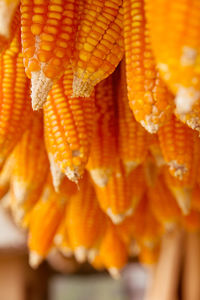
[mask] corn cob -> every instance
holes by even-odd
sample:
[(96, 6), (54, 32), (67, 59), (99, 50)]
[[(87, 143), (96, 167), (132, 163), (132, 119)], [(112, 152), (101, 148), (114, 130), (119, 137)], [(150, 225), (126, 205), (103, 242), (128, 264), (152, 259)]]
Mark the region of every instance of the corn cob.
[(71, 244), (75, 256), (78, 261), (81, 262), (85, 261), (89, 252), (88, 251), (94, 248), (95, 250), (96, 245), (99, 241), (102, 235), (104, 227), (104, 217), (103, 213), (100, 208), (96, 199), (95, 191), (92, 185), (88, 174), (86, 173), (84, 177), (80, 183), (80, 191), (73, 196), (71, 198), (67, 208), (66, 219), (66, 224), (68, 232), (70, 244)]
[(42, 124), (43, 116), (39, 113), (35, 113), (33, 117), (30, 125), (23, 135), (20, 141), (16, 147), (13, 154), (15, 163), (13, 170), (11, 182), (11, 186), (13, 194), (13, 206), (15, 202), (15, 209), (19, 211), (21, 206), (22, 211), (20, 214), (21, 216), (35, 204), (31, 201), (37, 201), (37, 198), (33, 197), (35, 194), (39, 197), (46, 179), (49, 169), (48, 157), (47, 156), (43, 139), (43, 122)]
[[(54, 237), (54, 244), (57, 249), (66, 257), (70, 257), (73, 255), (73, 251), (72, 246), (69, 239), (69, 235), (67, 229), (66, 223), (66, 219), (65, 215), (64, 215), (61, 223)], [(65, 213), (66, 215), (66, 210)]]
[(72, 61), (74, 73), (73, 90), (74, 96), (84, 96), (88, 97), (91, 93), (94, 86), (113, 72), (122, 57), (124, 52), (123, 45), (123, 32), (122, 0), (85, 0), (80, 15), (80, 20), (77, 33), (74, 53)]
[(194, 169), (194, 167), (184, 178), (184, 180), (181, 180), (171, 175), (167, 169), (165, 169), (164, 174), (166, 183), (168, 187), (174, 196), (183, 214), (185, 215), (189, 214), (191, 206), (191, 202), (192, 188), (194, 187), (196, 179), (196, 173)]
[(132, 112), (129, 107), (128, 102), (126, 83), (124, 64), (121, 63), (120, 68), (121, 73), (120, 76), (120, 80), (115, 83), (118, 87), (117, 93), (118, 115), (118, 143), (119, 155), (124, 164), (126, 169), (128, 173), (132, 171), (136, 166), (140, 164), (144, 161), (147, 154), (148, 148), (147, 146), (148, 142), (148, 134), (144, 128), (136, 121)]
[(106, 186), (101, 187), (96, 185), (97, 198), (101, 208), (111, 219), (114, 224), (118, 224), (122, 222), (127, 216), (130, 216), (138, 200), (138, 197), (132, 199), (131, 186), (131, 174), (127, 177), (124, 169), (122, 163), (118, 162), (115, 167), (115, 169), (111, 175)]
[(106, 185), (111, 174), (114, 168), (116, 162), (117, 148), (117, 142), (116, 137), (117, 131), (117, 123), (116, 119), (114, 98), (113, 89), (112, 78), (111, 76), (106, 79), (97, 85), (95, 89), (95, 99), (94, 122), (94, 131), (89, 160), (87, 166), (91, 176), (96, 185), (102, 187)]
[(76, 27), (77, 26), (76, 13), (78, 0), (59, 1), (49, 0), (43, 0), (36, 2), (33, 0), (21, 0), (22, 48), (26, 73), (32, 82), (32, 105), (35, 110), (40, 109), (43, 105), (52, 86), (54, 81), (58, 79), (63, 74), (65, 69), (68, 64), (73, 51)]
[(138, 243), (150, 248), (154, 247), (158, 242), (163, 232), (163, 229), (155, 217), (151, 209), (149, 201), (146, 194), (144, 196), (137, 206), (132, 219), (133, 221), (133, 227), (132, 229), (133, 235)]
[(119, 271), (126, 264), (128, 256), (127, 250), (124, 243), (123, 242), (117, 232), (114, 225), (110, 222), (109, 222), (104, 236), (102, 240), (99, 253), (101, 260), (103, 264), (108, 270), (112, 277), (117, 279), (120, 276)]
[(20, 1), (21, 0), (1, 0), (0, 3), (0, 52), (2, 52), (9, 44), (12, 39), (17, 26), (18, 28), (20, 21), (20, 19), (19, 8), (17, 8)]
[(29, 83), (24, 71), (22, 56), (19, 52), (20, 50), (19, 36), (17, 31), (16, 35), (10, 46), (10, 48), (0, 55), (0, 123), (0, 163), (1, 165), (19, 140), (22, 134), (28, 125), (31, 113), (31, 107), (29, 101)]
[(66, 174), (70, 180), (77, 182), (83, 174), (85, 166), (88, 160), (90, 144), (93, 132), (93, 121), (94, 97), (92, 96), (86, 99), (80, 98), (70, 98), (66, 96), (68, 92), (68, 72), (59, 80), (59, 82), (55, 84), (50, 93), (47, 101), (44, 107), (45, 138), (47, 150), (49, 157), (52, 156), (55, 162), (64, 174)]
[(66, 198), (54, 192), (52, 187), (48, 186), (45, 188), (41, 197), (33, 209), (30, 216), (29, 227), (29, 235), (28, 244), (30, 251), (29, 264), (34, 268), (36, 268), (48, 253), (53, 244), (53, 239), (59, 226), (61, 221), (64, 214), (64, 209)]
[(148, 131), (151, 133), (155, 133), (159, 128), (162, 125), (168, 120), (173, 110), (173, 97), (168, 90), (161, 78), (158, 70), (156, 67), (150, 44), (148, 24), (146, 22), (144, 7), (144, 0), (123, 0), (124, 16), (124, 37), (126, 60), (126, 69), (128, 93), (129, 103), (137, 121)]
[(149, 151), (153, 157), (155, 161), (157, 166), (160, 167), (161, 167), (166, 164), (164, 160), (160, 145), (158, 137), (158, 134), (152, 134), (150, 138), (149, 139)]
[(189, 128), (178, 120), (174, 115), (170, 121), (159, 130), (158, 134), (163, 155), (165, 160), (169, 166), (169, 170), (171, 174), (179, 179), (183, 180), (186, 175), (191, 172), (191, 170), (198, 167), (196, 165), (199, 159), (200, 141), (198, 135), (198, 133)]
[(148, 192), (148, 197), (150, 206), (152, 211), (156, 218), (166, 229), (167, 230), (171, 230), (179, 220), (181, 215), (181, 212), (177, 204), (175, 199), (166, 185), (164, 181), (164, 179), (162, 175), (160, 175), (157, 179), (154, 186), (153, 187), (149, 187)]
[(188, 125), (189, 125), (193, 128), (199, 128), (200, 124), (199, 116), (192, 113), (190, 114), (194, 104), (200, 100), (200, 79), (199, 72), (200, 44), (199, 40), (200, 18), (200, 4), (198, 0), (186, 1), (179, 0), (175, 2), (166, 0), (161, 1), (157, 0), (154, 1), (146, 0), (147, 4), (147, 14), (149, 22), (152, 45), (159, 70), (172, 91), (176, 94), (176, 109), (178, 114), (186, 119), (189, 117)]

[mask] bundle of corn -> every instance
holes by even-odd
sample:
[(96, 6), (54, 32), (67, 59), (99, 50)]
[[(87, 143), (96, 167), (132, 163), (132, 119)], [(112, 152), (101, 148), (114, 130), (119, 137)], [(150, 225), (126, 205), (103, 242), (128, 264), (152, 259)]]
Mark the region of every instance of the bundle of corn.
[[(113, 277), (118, 277), (119, 271), (131, 255), (138, 255), (141, 262), (154, 263), (159, 253), (161, 239), (166, 232), (181, 228), (191, 231), (200, 230), (200, 185), (198, 172), (200, 160), (200, 140), (195, 129), (199, 129), (199, 97), (200, 91), (199, 78), (199, 43), (200, 7), (198, 1), (182, 2), (146, 0), (63, 0), (17, 1), (0, 0), (0, 29), (0, 194), (6, 207), (10, 209), (16, 222), (28, 231), (31, 266), (36, 267), (54, 247), (67, 256), (74, 255), (79, 262), (87, 261), (98, 269), (107, 268)], [(31, 107), (31, 97), (33, 110), (44, 109), (33, 113)], [(186, 17), (188, 8), (192, 18)]]

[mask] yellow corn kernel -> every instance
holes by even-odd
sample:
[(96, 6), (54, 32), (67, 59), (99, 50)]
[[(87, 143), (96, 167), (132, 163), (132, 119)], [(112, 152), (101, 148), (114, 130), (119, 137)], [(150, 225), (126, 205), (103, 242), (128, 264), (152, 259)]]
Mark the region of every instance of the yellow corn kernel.
[(124, 64), (121, 64), (120, 72), (121, 70), (120, 81), (116, 81), (116, 85), (118, 86), (117, 95), (117, 100), (118, 108), (117, 106), (118, 114), (118, 143), (119, 155), (125, 166), (127, 173), (131, 172), (136, 166), (140, 164), (144, 161), (147, 154), (148, 148), (148, 139), (149, 135), (145, 129), (136, 121), (134, 116), (132, 112), (129, 107), (128, 100), (125, 73)]
[(198, 133), (194, 131), (184, 124), (179, 121), (174, 115), (171, 119), (167, 124), (160, 128), (158, 133), (161, 149), (165, 160), (169, 167), (169, 170), (171, 174), (179, 179), (184, 180), (184, 177), (188, 175), (192, 170), (196, 170), (197, 173), (197, 167), (199, 159), (200, 141), (198, 135)]
[(32, 114), (31, 109), (29, 94), (29, 82), (26, 77), (24, 69), (22, 56), (19, 52), (20, 47), (20, 43), (18, 40), (18, 36), (17, 34), (10, 46), (4, 53), (0, 54), (0, 91), (1, 89), (0, 98), (0, 164), (4, 163), (3, 162), (12, 150), (21, 137), (24, 131), (28, 125), (31, 114)]
[(90, 145), (92, 137), (93, 129), (94, 96), (85, 99), (81, 98), (71, 98), (67, 96), (68, 92), (68, 83), (67, 79), (68, 74), (64, 74), (64, 76), (55, 84), (50, 93), (47, 102), (44, 107), (45, 138), (48, 155), (52, 155), (56, 163), (63, 173), (67, 175), (70, 180), (77, 182), (83, 174), (89, 155)]
[(150, 30), (150, 37), (158, 68), (170, 88), (176, 95), (175, 101), (177, 114), (190, 126), (194, 129), (199, 129), (200, 127), (199, 108), (193, 113), (193, 106), (195, 105), (194, 110), (199, 106), (200, 96), (200, 77), (199, 73), (200, 67), (200, 43), (199, 39), (200, 21), (200, 4), (198, 0), (187, 1), (177, 0), (179, 1), (165, 0), (161, 1), (157, 0), (154, 1), (146, 0), (146, 9)]
[(63, 0), (55, 2), (54, 0), (45, 0), (38, 2), (31, 0), (28, 2), (25, 0), (21, 0), (22, 47), (22, 51), (24, 58), (25, 68), (27, 76), (32, 80), (32, 103), (33, 109), (38, 110), (42, 107), (55, 80), (57, 80), (63, 73), (69, 62), (74, 45), (75, 34), (77, 25), (76, 15), (78, 2), (77, 0)]
[(173, 97), (160, 77), (159, 71), (156, 67), (149, 39), (149, 31), (145, 16), (144, 4), (144, 0), (123, 0), (124, 18), (124, 37), (126, 60), (126, 69), (128, 93), (129, 103), (137, 121), (141, 123), (144, 128), (151, 133), (155, 133), (159, 128), (162, 125), (168, 120), (174, 108), (173, 101)]
[(78, 261), (82, 262), (86, 260), (88, 254), (92, 249), (95, 250), (102, 236), (104, 229), (105, 217), (99, 206), (99, 205), (96, 199), (95, 191), (93, 187), (88, 174), (86, 173), (80, 183), (80, 190), (76, 194), (72, 196), (69, 203), (67, 207), (66, 218), (66, 224), (70, 243), (72, 247), (75, 256)]
[(88, 97), (91, 93), (94, 86), (113, 72), (122, 57), (124, 52), (123, 45), (123, 28), (122, 5), (122, 0), (86, 0), (80, 10), (80, 18), (74, 52), (72, 61), (74, 73), (73, 92), (75, 96), (84, 96)]
[(106, 79), (97, 85), (95, 89), (95, 105), (94, 116), (93, 137), (90, 155), (88, 163), (86, 167), (89, 171), (92, 178), (95, 184), (101, 187), (106, 185), (113, 170), (116, 162), (117, 148), (117, 120), (115, 112), (115, 103), (113, 87), (112, 80), (111, 76)]

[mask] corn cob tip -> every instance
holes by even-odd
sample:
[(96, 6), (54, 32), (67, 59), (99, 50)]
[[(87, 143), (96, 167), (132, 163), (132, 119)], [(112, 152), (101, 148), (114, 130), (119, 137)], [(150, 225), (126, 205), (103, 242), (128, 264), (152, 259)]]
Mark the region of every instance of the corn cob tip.
[(35, 269), (40, 265), (43, 260), (43, 257), (36, 252), (34, 251), (30, 251), (29, 256), (29, 265), (34, 269)]
[(12, 17), (14, 13), (16, 7), (18, 3), (17, 1), (8, 1), (11, 3), (7, 3), (7, 1), (0, 1), (0, 35), (7, 39), (11, 38), (10, 37), (10, 24), (12, 20)]
[(108, 271), (112, 278), (116, 280), (119, 280), (121, 277), (120, 273), (118, 269), (114, 267), (112, 267), (108, 269)]
[(180, 180), (182, 180), (183, 176), (188, 170), (183, 164), (180, 164), (175, 160), (171, 161), (168, 164), (170, 168), (171, 171), (173, 172), (174, 176)]
[(27, 190), (26, 186), (16, 179), (17, 180), (13, 180), (13, 188), (14, 196), (16, 203), (20, 203), (19, 204), (24, 202), (27, 196)]
[(74, 74), (73, 83), (73, 92), (72, 97), (90, 97), (90, 96), (92, 92), (94, 87), (93, 86), (89, 80), (87, 81), (83, 80), (83, 79), (78, 77), (75, 75)]
[(92, 169), (94, 170), (90, 170), (90, 174), (94, 182), (97, 186), (102, 187), (102, 188), (106, 186), (108, 182), (110, 174), (110, 171), (109, 170), (101, 169)]
[(145, 129), (147, 131), (151, 134), (153, 134), (157, 133), (157, 132), (159, 128), (159, 124), (155, 124), (153, 121), (151, 116), (147, 116), (145, 121), (143, 120), (140, 121), (140, 123)]
[(183, 188), (181, 189), (177, 188), (173, 188), (172, 191), (181, 210), (183, 214), (184, 215), (188, 215), (190, 213), (191, 205), (191, 190), (187, 188)]
[(8, 192), (1, 198), (1, 206), (5, 209), (9, 209), (11, 206), (11, 194), (12, 193)]
[(68, 178), (68, 179), (77, 184), (78, 184), (80, 177), (81, 179), (81, 173), (80, 175), (79, 168), (77, 167), (75, 167), (73, 171), (70, 167), (67, 167), (65, 170), (65, 174)]
[(179, 87), (177, 94), (175, 98), (176, 110), (177, 114), (181, 114), (179, 115), (185, 114), (191, 112), (192, 107), (195, 102), (200, 98), (200, 92), (196, 90), (192, 87), (188, 88), (183, 87)]
[(32, 106), (33, 110), (37, 110), (42, 109), (43, 106), (46, 101), (48, 94), (52, 87), (53, 83), (53, 81), (45, 76), (42, 70), (36, 72), (32, 72), (31, 83), (31, 90)]
[(96, 259), (95, 258), (98, 254), (98, 250), (94, 248), (93, 249), (89, 249), (88, 252), (88, 262), (90, 263), (94, 263), (92, 262)]
[(126, 175), (130, 174), (139, 164), (138, 162), (132, 161), (128, 161), (124, 162), (125, 167)]
[(122, 214), (114, 214), (111, 209), (112, 208), (108, 208), (106, 212), (107, 215), (109, 216), (113, 223), (117, 225), (118, 224), (122, 223), (126, 217), (130, 216), (133, 212), (133, 208), (132, 207), (130, 208), (125, 212)]
[(168, 232), (169, 233), (174, 231), (176, 227), (176, 224), (172, 222), (165, 222), (164, 227), (167, 233)]
[(84, 263), (86, 261), (87, 257), (87, 251), (85, 247), (81, 246), (77, 247), (74, 251), (74, 255), (76, 259), (79, 263)]
[(72, 257), (73, 253), (71, 249), (66, 246), (61, 246), (63, 247), (59, 247), (59, 251), (61, 252), (63, 256), (68, 258)]
[(65, 174), (62, 172), (57, 163), (56, 163), (52, 154), (49, 154), (49, 157), (50, 167), (53, 183), (54, 188), (57, 193), (59, 192), (59, 188), (61, 183), (64, 178)]

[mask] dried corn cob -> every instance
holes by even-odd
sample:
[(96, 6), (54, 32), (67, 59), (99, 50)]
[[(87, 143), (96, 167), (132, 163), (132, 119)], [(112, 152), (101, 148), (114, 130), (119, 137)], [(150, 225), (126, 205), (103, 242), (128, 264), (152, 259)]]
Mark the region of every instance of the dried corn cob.
[(48, 0), (42, 0), (38, 2), (31, 0), (30, 1), (22, 0), (21, 3), (22, 31), (22, 48), (26, 73), (32, 82), (32, 103), (33, 109), (40, 109), (43, 105), (52, 86), (54, 81), (58, 79), (63, 74), (66, 67), (72, 54), (77, 23), (76, 16), (77, 4), (77, 0), (60, 1)]
[(67, 175), (70, 180), (77, 182), (79, 178), (83, 175), (84, 169), (88, 159), (90, 147), (90, 144), (93, 132), (93, 121), (94, 97), (92, 96), (86, 99), (80, 98), (70, 98), (66, 96), (68, 92), (68, 72), (54, 85), (49, 95), (47, 102), (44, 107), (45, 137), (47, 151), (50, 158), (52, 156), (55, 162), (61, 170), (61, 171)]
[(106, 185), (111, 174), (114, 168), (116, 162), (117, 148), (116, 131), (117, 123), (116, 119), (114, 98), (113, 89), (112, 78), (111, 76), (106, 79), (97, 85), (95, 89), (95, 99), (94, 122), (94, 131), (89, 160), (87, 166), (91, 176), (96, 185), (102, 187)]
[(33, 268), (37, 267), (47, 254), (52, 246), (53, 242), (54, 235), (55, 235), (64, 214), (64, 209), (66, 198), (54, 192), (52, 187), (47, 185), (44, 190), (42, 195), (32, 211), (30, 216), (29, 233), (29, 237), (28, 244), (30, 251), (30, 256), (29, 260), (30, 264)]
[(123, 45), (123, 33), (122, 0), (86, 0), (81, 8), (79, 25), (76, 39), (74, 55), (72, 61), (74, 73), (73, 90), (74, 95), (88, 97), (91, 93), (94, 86), (113, 72), (122, 57), (124, 52)]
[(170, 117), (173, 110), (173, 97), (168, 90), (161, 78), (159, 72), (156, 67), (149, 39), (149, 31), (145, 16), (144, 5), (144, 0), (123, 0), (124, 16), (124, 36), (126, 59), (126, 68), (128, 91), (129, 103), (137, 121), (148, 131), (151, 133), (155, 133), (168, 119)]
[(131, 186), (131, 173), (127, 178), (125, 170), (122, 163), (118, 162), (115, 167), (115, 168), (108, 181), (107, 185), (102, 187), (98, 186), (95, 186), (97, 194), (97, 198), (100, 205), (102, 209), (111, 219), (113, 223), (118, 224), (122, 222), (127, 216), (130, 216), (133, 211), (138, 200), (138, 197), (132, 199)]
[(104, 227), (105, 222), (103, 213), (100, 208), (96, 199), (95, 191), (92, 185), (88, 174), (86, 173), (84, 177), (80, 183), (80, 191), (73, 196), (71, 198), (67, 208), (66, 219), (66, 224), (68, 232), (70, 244), (71, 244), (75, 256), (78, 261), (81, 262), (85, 261), (89, 252), (88, 251), (96, 248), (96, 244), (100, 242), (99, 241), (102, 235)]
[(163, 77), (168, 84), (170, 88), (176, 95), (176, 101), (177, 113), (185, 119), (189, 126), (199, 129), (200, 125), (199, 115), (190, 113), (195, 103), (200, 100), (200, 79), (199, 72), (200, 44), (199, 40), (200, 18), (200, 4), (198, 0), (186, 1), (179, 0), (174, 2), (166, 0), (161, 1), (157, 0), (154, 1), (146, 0), (147, 4), (147, 15), (149, 20), (151, 41), (158, 67)]
[(10, 48), (0, 55), (0, 123), (0, 163), (1, 165), (19, 140), (22, 134), (28, 125), (31, 113), (31, 107), (29, 101), (29, 83), (24, 71), (24, 68), (22, 59), (22, 55), (19, 53), (20, 49), (19, 35), (17, 34), (14, 39), (10, 46)]
[(150, 206), (150, 204), (146, 194), (145, 194), (141, 201), (139, 203), (135, 211), (132, 219), (133, 221), (133, 227), (132, 229), (133, 235), (138, 243), (151, 248), (155, 246), (159, 240), (163, 232), (163, 228), (162, 227), (156, 219), (154, 215)]
[(198, 133), (192, 130), (182, 123), (174, 116), (173, 116), (170, 121), (159, 130), (158, 134), (163, 155), (165, 160), (169, 166), (169, 170), (172, 175), (182, 180), (189, 175), (186, 175), (191, 172), (191, 170), (197, 168), (197, 164), (199, 159), (200, 141), (198, 135)]
[(20, 24), (20, 19), (19, 8), (17, 8), (20, 1), (21, 0), (0, 0), (0, 52), (4, 50), (9, 44), (12, 39), (17, 26), (18, 27)]
[(143, 162), (147, 154), (148, 148), (147, 146), (148, 142), (148, 137), (149, 135), (143, 127), (136, 121), (132, 112), (129, 107), (128, 102), (126, 83), (124, 64), (121, 64), (120, 72), (121, 70), (120, 78), (119, 82), (115, 82), (118, 87), (117, 93), (118, 115), (118, 126), (119, 130), (118, 137), (118, 143), (119, 155), (123, 162), (128, 173), (132, 171), (137, 165)]
[(162, 175), (160, 175), (157, 179), (154, 186), (150, 187), (149, 186), (148, 192), (149, 204), (153, 213), (158, 221), (162, 224), (163, 224), (166, 229), (167, 230), (171, 230), (179, 220), (181, 215), (181, 212), (176, 202), (176, 200), (173, 196), (168, 188), (165, 183)]
[(182, 211), (183, 214), (186, 215), (190, 212), (191, 205), (191, 201), (192, 189), (195, 184), (196, 174), (195, 170), (193, 168), (184, 178), (184, 180), (181, 180), (171, 175), (167, 169), (165, 169), (165, 180), (168, 187), (176, 199), (177, 202)]
[(13, 154), (15, 162), (12, 175), (11, 184), (13, 195), (13, 205), (19, 212), (21, 207), (20, 217), (23, 217), (27, 210), (31, 209), (34, 205), (34, 201), (39, 200), (33, 196), (37, 195), (39, 197), (46, 179), (49, 170), (49, 166), (47, 154), (45, 148), (43, 137), (43, 122), (42, 124), (43, 116), (41, 113), (35, 113), (32, 119), (29, 127), (23, 135), (20, 141), (16, 147)]
[(126, 264), (128, 256), (127, 250), (125, 244), (124, 244), (116, 230), (114, 225), (109, 222), (104, 236), (101, 243), (99, 255), (103, 264), (108, 270), (112, 277), (116, 278), (116, 279), (120, 277), (119, 270)]
[(73, 251), (72, 246), (69, 239), (69, 235), (67, 229), (66, 223), (66, 219), (65, 215), (66, 213), (66, 209), (65, 207), (65, 212), (61, 223), (54, 237), (54, 244), (59, 251), (66, 257), (70, 257), (73, 255)]

